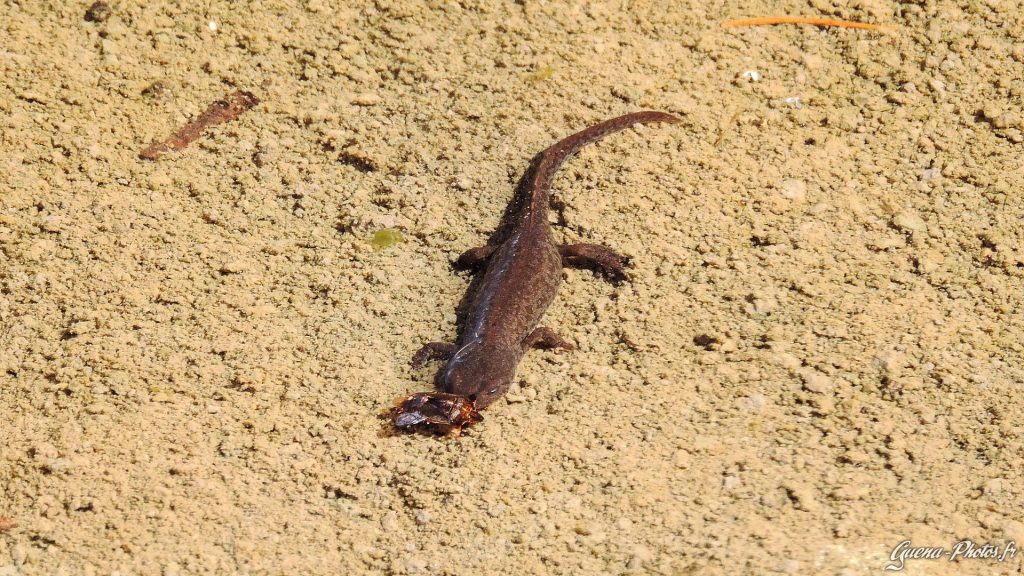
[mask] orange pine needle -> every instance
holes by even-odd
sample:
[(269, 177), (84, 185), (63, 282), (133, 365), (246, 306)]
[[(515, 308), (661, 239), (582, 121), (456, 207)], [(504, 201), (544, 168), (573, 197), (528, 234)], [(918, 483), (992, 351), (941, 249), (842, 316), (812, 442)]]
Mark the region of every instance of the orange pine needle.
[(733, 27), (758, 26), (784, 24), (803, 24), (819, 26), (852, 28), (870, 30), (891, 31), (891, 28), (882, 25), (834, 19), (794, 16), (770, 16), (747, 19), (729, 20), (721, 22), (721, 27)]

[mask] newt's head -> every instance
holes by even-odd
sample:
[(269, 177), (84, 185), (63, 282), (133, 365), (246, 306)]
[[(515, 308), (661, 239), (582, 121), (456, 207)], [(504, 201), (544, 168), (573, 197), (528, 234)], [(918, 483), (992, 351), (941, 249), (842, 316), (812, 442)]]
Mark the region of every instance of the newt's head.
[(439, 373), (439, 387), (449, 393), (463, 396), (470, 399), (476, 409), (482, 410), (505, 394), (514, 380), (517, 365), (522, 355), (521, 349), (480, 345), (478, 342), (472, 342), (455, 352), (443, 371)]
[(393, 421), (397, 428), (412, 428), (418, 426), (437, 429), (445, 433), (453, 433), (457, 435), (464, 428), (484, 419), (475, 408), (472, 400), (464, 396), (439, 392), (421, 392), (409, 396), (401, 400), (393, 411)]

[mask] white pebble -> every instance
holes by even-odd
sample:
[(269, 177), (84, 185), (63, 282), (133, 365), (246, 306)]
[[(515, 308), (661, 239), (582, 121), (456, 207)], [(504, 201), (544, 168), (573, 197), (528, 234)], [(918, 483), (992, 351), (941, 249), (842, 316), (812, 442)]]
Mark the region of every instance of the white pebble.
[(801, 200), (805, 199), (807, 191), (807, 185), (805, 181), (794, 179), (788, 179), (783, 181), (781, 187), (781, 193), (783, 197), (793, 200)]

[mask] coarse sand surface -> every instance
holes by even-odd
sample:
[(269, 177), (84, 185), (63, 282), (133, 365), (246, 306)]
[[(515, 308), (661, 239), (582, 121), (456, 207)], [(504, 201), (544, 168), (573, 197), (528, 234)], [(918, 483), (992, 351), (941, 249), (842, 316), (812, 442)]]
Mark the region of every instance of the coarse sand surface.
[[(204, 2), (54, 2), (4, 1), (0, 29), (0, 575), (368, 574), (880, 575), (897, 543), (950, 548), (957, 542), (1024, 545), (1024, 11), (1016, 0), (726, 2), (598, 0), (593, 2), (442, 0)], [(432, 387), (436, 365), (413, 371), (409, 358), (425, 342), (455, 339), (455, 309), (470, 281), (450, 263), (490, 235), (531, 156), (563, 137), (612, 116), (645, 109), (671, 112), (684, 121), (632, 128), (586, 148), (563, 167), (554, 186), (558, 241), (606, 243), (632, 258), (628, 281), (616, 287), (585, 270), (566, 269), (561, 291), (543, 321), (578, 349), (528, 352), (511, 391), (458, 439), (393, 433), (382, 416), (400, 396)], [(138, 155), (237, 89), (253, 93), (261, 102), (180, 151), (151, 162)], [(774, 14), (809, 15), (888, 24), (890, 32), (789, 25), (723, 29), (721, 20)], [(1023, 553), (1008, 559), (906, 560), (905, 574), (1018, 574)], [(370, 242), (380, 230), (398, 231), (403, 241), (382, 248)]]

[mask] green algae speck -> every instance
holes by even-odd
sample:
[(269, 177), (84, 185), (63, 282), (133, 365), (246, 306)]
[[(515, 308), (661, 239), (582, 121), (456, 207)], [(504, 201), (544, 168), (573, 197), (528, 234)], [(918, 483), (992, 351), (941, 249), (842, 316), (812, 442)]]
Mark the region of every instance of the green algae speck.
[(396, 244), (401, 243), (404, 239), (400, 231), (394, 229), (389, 228), (375, 231), (370, 241), (375, 251), (388, 248)]
[(551, 78), (555, 73), (555, 69), (551, 67), (544, 67), (526, 76), (526, 80), (530, 82), (539, 82), (547, 80)]

